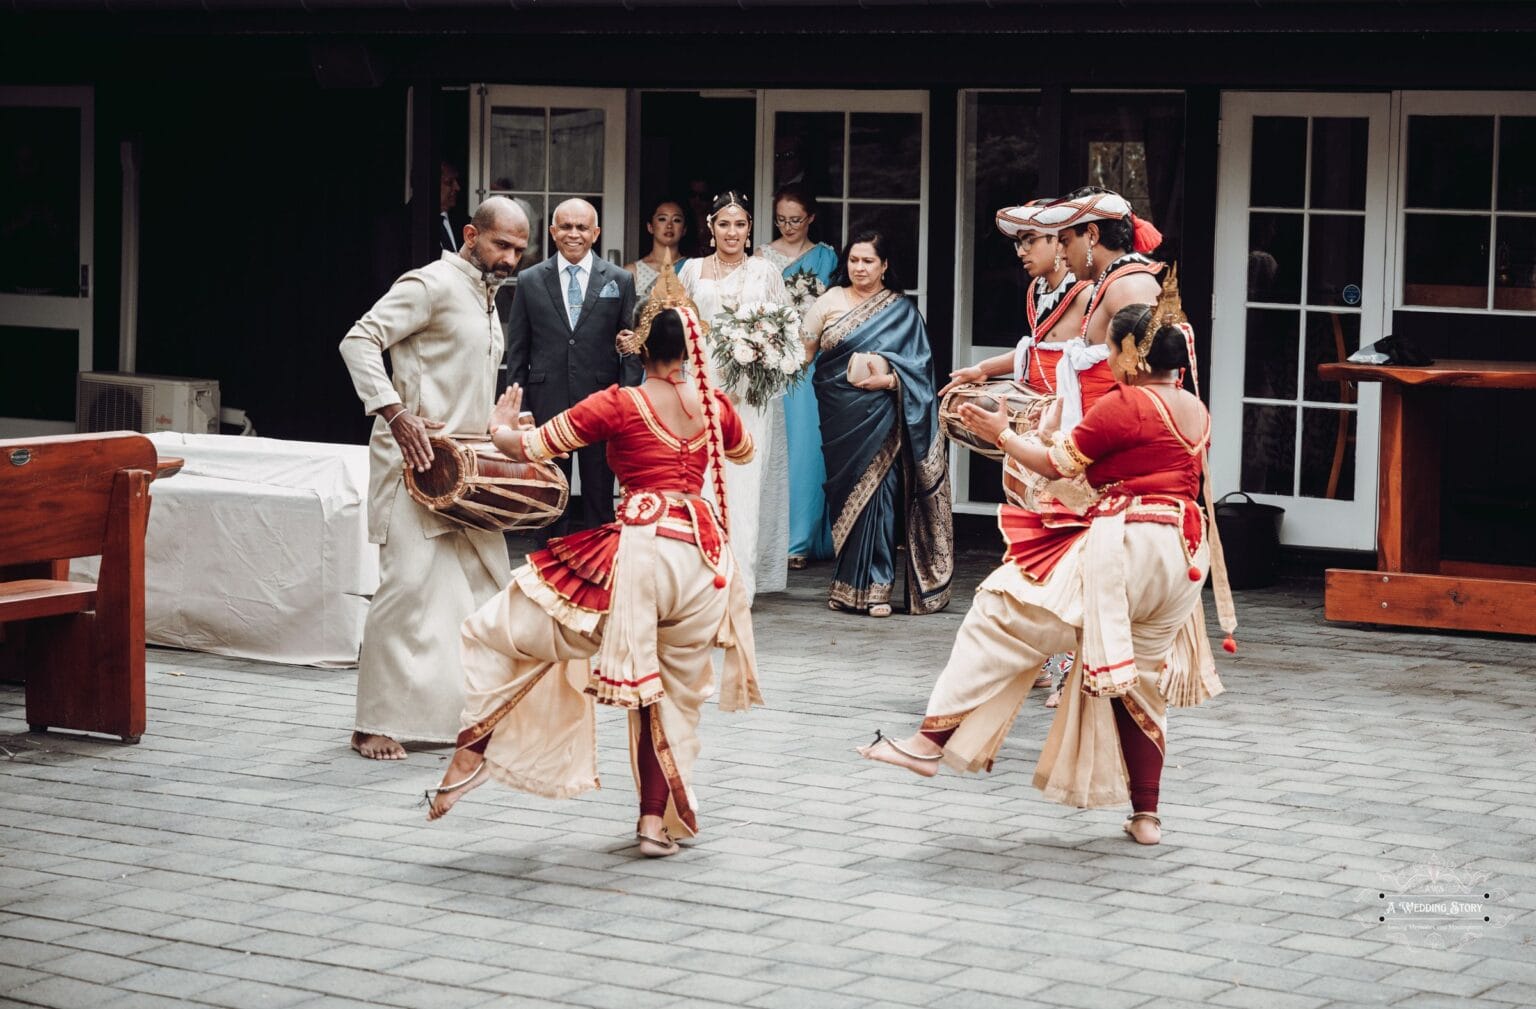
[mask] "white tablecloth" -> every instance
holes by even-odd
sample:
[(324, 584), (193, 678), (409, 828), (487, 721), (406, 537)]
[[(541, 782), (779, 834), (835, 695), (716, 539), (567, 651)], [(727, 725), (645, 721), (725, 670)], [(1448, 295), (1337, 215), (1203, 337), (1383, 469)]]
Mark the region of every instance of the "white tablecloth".
[(283, 663), (320, 666), (355, 666), (369, 599), (378, 585), (378, 549), (367, 541), (366, 505), (368, 468), (367, 447), (257, 438), (169, 433), (150, 435), (161, 457), (182, 457), (186, 465), (177, 475), (154, 482), (146, 546), (146, 638), (149, 643)]

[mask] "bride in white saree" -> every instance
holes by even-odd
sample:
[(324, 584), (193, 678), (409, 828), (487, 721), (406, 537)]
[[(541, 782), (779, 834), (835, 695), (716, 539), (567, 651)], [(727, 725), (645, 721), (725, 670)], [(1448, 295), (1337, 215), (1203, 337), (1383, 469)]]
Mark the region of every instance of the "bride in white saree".
[[(738, 389), (729, 389), (709, 362), (711, 382), (730, 394), (757, 450), (751, 463), (726, 467), (730, 538), (736, 559), (743, 573), (748, 595), (781, 591), (786, 587), (789, 538), (788, 453), (783, 402), (779, 396), (761, 410), (746, 402)], [(763, 259), (748, 254), (751, 218), (745, 195), (730, 190), (715, 197), (708, 223), (714, 251), (710, 256), (688, 259), (679, 276), (704, 321), (709, 321), (724, 308), (762, 302), (791, 305), (780, 271)]]

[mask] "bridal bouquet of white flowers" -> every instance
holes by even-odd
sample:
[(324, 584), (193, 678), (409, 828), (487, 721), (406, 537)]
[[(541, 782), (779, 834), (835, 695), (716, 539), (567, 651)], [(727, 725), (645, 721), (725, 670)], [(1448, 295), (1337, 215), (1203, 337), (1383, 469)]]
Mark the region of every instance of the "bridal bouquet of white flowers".
[(792, 387), (804, 374), (804, 352), (801, 336), (800, 314), (795, 307), (763, 302), (745, 304), (723, 310), (711, 320), (709, 335), (712, 357), (725, 390), (742, 393), (749, 404), (760, 409)]
[(795, 308), (803, 316), (819, 296), (826, 290), (818, 275), (809, 270), (799, 270), (785, 281), (785, 286)]

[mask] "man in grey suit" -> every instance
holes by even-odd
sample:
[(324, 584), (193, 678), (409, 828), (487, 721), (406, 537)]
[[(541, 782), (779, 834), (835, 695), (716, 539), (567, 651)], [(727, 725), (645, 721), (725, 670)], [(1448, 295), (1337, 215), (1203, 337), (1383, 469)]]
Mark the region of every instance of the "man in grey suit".
[[(541, 424), (596, 391), (613, 384), (636, 385), (644, 378), (639, 357), (619, 355), (616, 338), (630, 339), (636, 297), (632, 274), (596, 255), (592, 249), (601, 232), (595, 208), (583, 199), (568, 199), (555, 209), (550, 234), (557, 253), (521, 273), (508, 319), (507, 378), (524, 387), (526, 407)], [(613, 521), (613, 475), (605, 460), (606, 445), (600, 442), (577, 451), (583, 510), (581, 526), (573, 528), (571, 508), (547, 531), (551, 537)], [(569, 477), (572, 461), (563, 458), (559, 464)]]

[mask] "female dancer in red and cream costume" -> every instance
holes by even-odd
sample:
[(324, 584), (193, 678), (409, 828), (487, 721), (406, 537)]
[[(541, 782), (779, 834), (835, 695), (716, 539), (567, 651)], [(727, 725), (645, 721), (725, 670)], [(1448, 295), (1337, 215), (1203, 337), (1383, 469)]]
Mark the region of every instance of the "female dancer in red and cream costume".
[[(641, 324), (647, 381), (635, 388), (608, 387), (535, 429), (515, 429), (521, 391), (514, 384), (499, 401), (491, 419), (496, 447), (514, 459), (541, 461), (591, 443), (606, 442), (609, 461), (625, 492), (614, 523), (553, 540), (514, 573), (512, 583), (462, 625), (467, 701), (455, 755), (441, 786), (428, 792), (431, 820), (441, 815), (488, 774), (512, 788), (551, 798), (568, 797), (597, 786), (594, 702), (628, 708), (632, 762), (640, 798), (640, 853), (656, 858), (678, 851), (673, 835), (692, 836), (698, 828), (690, 774), (700, 747), (696, 732), (703, 703), (715, 685), (711, 654), (716, 645), (726, 648), (719, 702), (724, 710), (743, 710), (761, 701), (756, 681), (750, 608), (727, 539), (723, 463), (750, 460), (754, 445), (727, 397), (707, 384), (699, 322), (689, 309), (669, 308)], [(700, 495), (707, 471), (712, 471), (721, 514)], [(686, 353), (693, 377), (683, 377)]]
[(991, 413), (968, 404), (960, 409), (967, 428), (996, 442), (1010, 459), (1036, 474), (1035, 511), (1004, 505), (999, 522), (1008, 545), (1004, 561), (980, 586), (916, 733), (901, 741), (878, 737), (860, 754), (931, 777), (941, 760), (962, 771), (989, 769), (1031, 684), (1034, 668), (1046, 655), (1076, 647), (1078, 656), (1033, 779), (1051, 799), (1086, 808), (1132, 802), (1125, 829), (1138, 843), (1156, 844), (1162, 836), (1157, 811), (1168, 705), (1197, 704), (1221, 691), (1205, 635), (1200, 592), (1214, 553), (1218, 606), (1224, 628), (1236, 628), (1217, 541), (1198, 505), (1210, 419), (1198, 397), (1182, 390), (1182, 371), (1193, 364), (1192, 332), (1184, 321), (1170, 283), (1169, 296), (1161, 307), (1130, 306), (1115, 315), (1109, 330), (1116, 351), (1109, 363), (1120, 385), (1100, 399), (1073, 431), (1014, 435), (1002, 410)]

